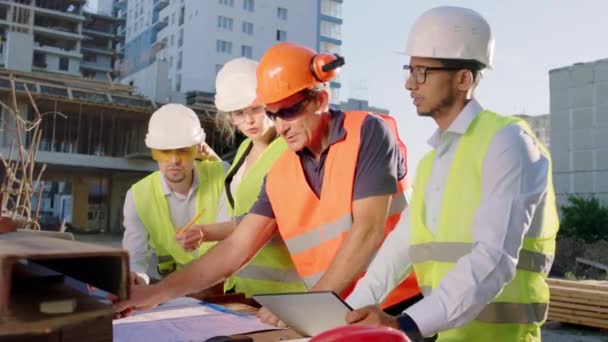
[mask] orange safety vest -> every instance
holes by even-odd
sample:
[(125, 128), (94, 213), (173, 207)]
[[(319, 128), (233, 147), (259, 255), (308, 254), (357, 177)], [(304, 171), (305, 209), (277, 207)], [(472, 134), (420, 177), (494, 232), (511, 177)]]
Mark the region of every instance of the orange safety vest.
[[(328, 268), (351, 228), (352, 220), (353, 189), (360, 145), (361, 129), (365, 119), (369, 113), (356, 111), (345, 113), (344, 128), (347, 133), (345, 138), (331, 146), (325, 161), (325, 170), (320, 198), (313, 192), (308, 184), (298, 155), (291, 151), (284, 153), (275, 163), (267, 175), (266, 190), (271, 203), (280, 232), (288, 248), (298, 272), (309, 289), (317, 282)], [(405, 178), (398, 182), (398, 190), (392, 197), (385, 229), (385, 237), (393, 230), (407, 204), (404, 193), (407, 188), (407, 182)], [(384, 301), (382, 307), (385, 308), (405, 300), (419, 293), (419, 289), (415, 278), (413, 274), (402, 282)], [(405, 155), (405, 144), (399, 139), (394, 119), (389, 116), (379, 115), (386, 122), (398, 141), (401, 152)], [(340, 296), (345, 298), (354, 288), (356, 281)]]

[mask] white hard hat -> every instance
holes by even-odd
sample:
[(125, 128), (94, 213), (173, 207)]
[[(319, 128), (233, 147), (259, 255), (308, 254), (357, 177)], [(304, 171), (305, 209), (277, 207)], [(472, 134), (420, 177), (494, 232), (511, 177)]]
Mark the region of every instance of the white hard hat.
[(218, 110), (225, 112), (240, 110), (252, 105), (256, 97), (256, 74), (257, 62), (250, 59), (240, 57), (232, 60), (225, 64), (218, 73), (216, 79), (216, 87), (215, 104)]
[(147, 147), (155, 149), (176, 149), (188, 147), (201, 144), (205, 141), (205, 133), (201, 126), (199, 118), (193, 110), (181, 104), (166, 104), (155, 111), (152, 115), (149, 121), (148, 130), (145, 141)]
[(405, 53), (410, 56), (432, 58), (474, 60), (479, 62), (491, 69), (494, 46), (494, 39), (488, 22), (476, 11), (460, 7), (442, 6), (428, 10), (419, 17), (414, 24), (408, 36)]

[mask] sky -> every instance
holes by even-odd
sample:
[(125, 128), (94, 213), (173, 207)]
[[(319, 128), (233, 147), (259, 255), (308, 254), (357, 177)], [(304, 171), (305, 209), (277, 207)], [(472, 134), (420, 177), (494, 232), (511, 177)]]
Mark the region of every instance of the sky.
[[(344, 0), (342, 11), (342, 51), (347, 63), (342, 69), (341, 78), (342, 87), (340, 96), (343, 100), (349, 97), (367, 99), (371, 105), (389, 109), (391, 114), (397, 119), (401, 136), (408, 146), (409, 154), (408, 158), (411, 171), (425, 152), (429, 150), (426, 141), (436, 127), (432, 119), (417, 117), (408, 92), (404, 88), (402, 65), (408, 63), (408, 57), (396, 53), (404, 50), (407, 34), (415, 19), (425, 11), (435, 6), (448, 5), (468, 7), (481, 13), (489, 22), (496, 40), (494, 60), (494, 69), (486, 73), (475, 96), (484, 107), (503, 114), (521, 114), (535, 115), (549, 113), (549, 70), (574, 64), (608, 58), (608, 0), (511, 0), (507, 1), (489, 0), (457, 0), (447, 1), (425, 0)], [(96, 8), (96, 0), (89, 1), (92, 8)], [(293, 1), (313, 1), (309, 0), (288, 0)]]

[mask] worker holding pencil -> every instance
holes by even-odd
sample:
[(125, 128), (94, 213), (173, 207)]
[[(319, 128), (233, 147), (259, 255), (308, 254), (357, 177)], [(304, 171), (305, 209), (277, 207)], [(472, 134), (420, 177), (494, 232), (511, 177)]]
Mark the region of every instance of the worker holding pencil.
[[(158, 164), (159, 170), (149, 175), (133, 185), (126, 195), (124, 207), (124, 228), (123, 246), (130, 254), (131, 280), (133, 284), (149, 283), (151, 275), (157, 277), (166, 275), (205, 253), (214, 243), (203, 242), (203, 237), (188, 250), (184, 250), (175, 239), (196, 224), (207, 224), (228, 221), (229, 216), (224, 194), (224, 178), (229, 165), (221, 161), (205, 143), (205, 133), (196, 114), (190, 109), (180, 104), (167, 104), (158, 109), (150, 118), (145, 143), (152, 151), (152, 157)], [(196, 157), (205, 156), (207, 160), (199, 161)], [(153, 253), (159, 259), (153, 264)]]

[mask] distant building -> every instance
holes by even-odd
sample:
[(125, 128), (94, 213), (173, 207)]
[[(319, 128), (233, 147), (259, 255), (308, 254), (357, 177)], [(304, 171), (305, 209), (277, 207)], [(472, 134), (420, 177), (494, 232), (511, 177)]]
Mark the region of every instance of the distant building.
[(344, 102), (344, 101), (340, 103), (339, 109), (343, 111), (366, 111), (383, 114), (389, 114), (389, 110), (387, 109), (377, 107), (369, 106), (368, 101), (364, 100), (350, 98)]
[[(174, 101), (185, 102), (184, 94), (193, 91), (215, 93), (215, 75), (227, 61), (240, 56), (259, 60), (266, 50), (278, 42), (287, 41), (304, 45), (323, 52), (341, 53), (341, 16), (342, 0), (289, 1), (281, 0), (185, 0), (178, 1), (160, 0), (115, 0), (116, 16), (126, 22), (119, 32), (125, 32), (126, 44), (120, 51), (124, 51), (124, 59), (120, 67), (122, 82), (134, 84), (141, 94), (157, 101)], [(339, 104), (340, 88), (339, 78), (331, 83), (331, 104)]]
[(56, 0), (21, 0), (19, 1), (0, 1), (0, 66), (11, 70), (47, 72), (101, 80), (113, 79), (115, 75), (115, 66), (121, 55), (115, 51), (124, 36), (116, 30), (122, 20), (109, 14), (90, 13), (83, 11), (84, 1)]
[(541, 143), (542, 143), (548, 148), (550, 148), (550, 133), (551, 129), (550, 114), (545, 114), (541, 115), (531, 116), (525, 114), (513, 115), (515, 116), (524, 119), (530, 126)]
[(561, 201), (571, 194), (596, 196), (608, 204), (608, 58), (587, 63), (578, 63), (573, 65), (551, 70), (549, 74), (550, 80), (550, 93), (551, 149), (553, 160), (554, 179), (557, 193)]

